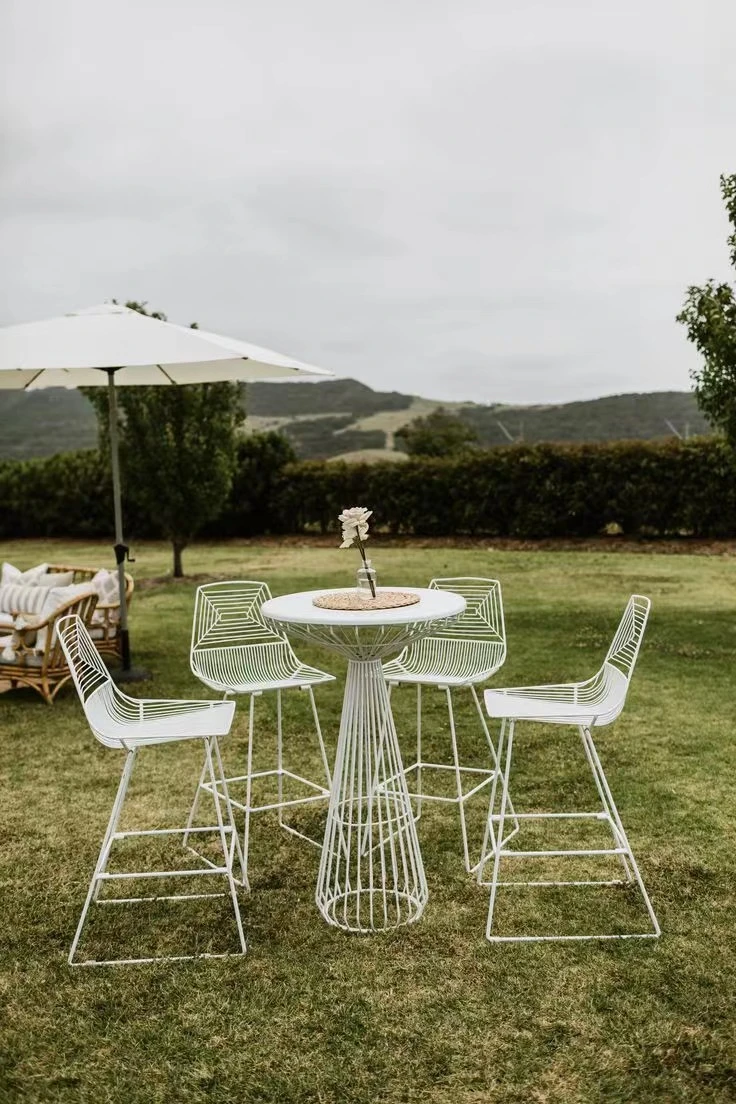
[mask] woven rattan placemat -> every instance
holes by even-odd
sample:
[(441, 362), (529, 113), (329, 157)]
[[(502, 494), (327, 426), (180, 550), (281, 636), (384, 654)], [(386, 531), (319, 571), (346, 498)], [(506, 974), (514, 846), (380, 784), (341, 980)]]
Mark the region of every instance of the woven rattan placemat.
[(403, 591), (380, 591), (375, 598), (369, 595), (364, 596), (363, 592), (356, 589), (352, 591), (335, 592), (322, 595), (313, 599), (313, 604), (318, 607), (333, 610), (356, 611), (364, 611), (368, 612), (403, 607), (418, 603), (420, 599), (418, 595)]

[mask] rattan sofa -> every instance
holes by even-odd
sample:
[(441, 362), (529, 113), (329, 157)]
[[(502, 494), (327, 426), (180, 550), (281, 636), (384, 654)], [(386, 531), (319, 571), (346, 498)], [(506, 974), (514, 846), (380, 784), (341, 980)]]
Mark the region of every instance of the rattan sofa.
[[(13, 661), (0, 660), (0, 687), (6, 690), (22, 687), (29, 687), (37, 691), (47, 703), (51, 704), (59, 690), (71, 677), (55, 627), (59, 619), (75, 613), (83, 620), (85, 625), (90, 626), (97, 603), (97, 594), (90, 590), (58, 608), (44, 620), (30, 619), (27, 627), (19, 627), (17, 622), (12, 637), (15, 657)], [(45, 642), (42, 648), (36, 643), (42, 630), (45, 636)], [(22, 618), (22, 610), (17, 613)]]
[[(119, 629), (119, 602), (111, 603), (104, 603), (98, 600), (89, 630), (99, 652), (103, 655), (113, 658), (120, 658), (121, 648)], [(98, 569), (73, 565), (49, 564), (48, 572), (65, 573), (73, 572), (73, 583), (79, 584), (92, 580)], [(134, 579), (126, 572), (126, 605), (130, 610), (134, 589)]]

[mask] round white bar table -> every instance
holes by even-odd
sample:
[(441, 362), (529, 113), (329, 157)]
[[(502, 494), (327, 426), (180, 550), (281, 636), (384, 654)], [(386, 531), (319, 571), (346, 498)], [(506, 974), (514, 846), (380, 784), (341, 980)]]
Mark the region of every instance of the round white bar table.
[(381, 660), (400, 651), (410, 640), (439, 631), (444, 623), (464, 613), (466, 601), (460, 595), (438, 590), (396, 587), (420, 595), (419, 603), (399, 608), (361, 612), (323, 609), (312, 604), (316, 596), (335, 591), (309, 591), (270, 599), (260, 608), (264, 618), (290, 634), (344, 654), (349, 661), (327, 819), (316, 893), (317, 907), (328, 922), (347, 931), (366, 933), (387, 930), (416, 921), (422, 914), (429, 894)]

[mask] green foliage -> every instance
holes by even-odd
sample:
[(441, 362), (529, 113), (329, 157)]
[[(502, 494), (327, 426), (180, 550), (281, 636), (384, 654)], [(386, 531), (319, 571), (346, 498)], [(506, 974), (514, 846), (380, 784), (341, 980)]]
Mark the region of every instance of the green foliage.
[(360, 430), (347, 428), (354, 420), (353, 415), (332, 415), (313, 419), (298, 419), (280, 428), (281, 432), (291, 441), (298, 456), (303, 459), (325, 459), (342, 453), (365, 448), (373, 448), (384, 449), (386, 442), (386, 433), (382, 430)]
[(427, 415), (418, 417), (399, 429), (395, 435), (398, 446), (413, 456), (438, 457), (448, 457), (460, 454), (477, 444), (478, 436), (475, 430), (457, 417), (447, 412), (442, 406)]
[(514, 439), (527, 443), (556, 442), (585, 442), (656, 439), (672, 436), (669, 421), (685, 436), (709, 433), (709, 426), (691, 392), (668, 391), (655, 393), (611, 395), (597, 399), (542, 406), (491, 406), (469, 405), (460, 409), (458, 417), (476, 430), (481, 445), (489, 447), (510, 443), (499, 424), (500, 421)]
[(351, 420), (383, 411), (408, 409), (413, 400), (413, 396), (394, 392), (379, 392), (354, 379), (322, 380), (318, 383), (302, 382), (289, 384), (263, 382), (249, 389), (249, 413), (258, 416), (295, 416), (329, 414), (351, 414)]
[[(359, 502), (375, 509), (377, 526), (393, 534), (425, 536), (479, 535), (528, 539), (594, 536), (613, 526), (630, 536), (690, 534), (712, 538), (736, 536), (736, 453), (719, 437), (603, 445), (518, 445), (470, 452), (455, 459), (411, 458), (403, 463), (351, 464), (339, 461), (295, 461), (292, 447), (279, 433), (246, 436), (238, 443), (236, 472), (229, 498), (202, 531), (220, 537), (336, 530), (337, 516), (345, 507)], [(0, 461), (0, 539), (24, 536), (108, 537), (112, 531), (112, 509), (108, 467), (97, 452), (89, 451), (30, 461)], [(151, 537), (161, 532), (157, 520), (134, 493), (126, 502), (126, 521), (131, 537)]]
[(477, 535), (529, 538), (594, 536), (613, 526), (630, 535), (692, 534), (722, 538), (736, 533), (736, 459), (723, 442), (713, 437), (687, 440), (575, 446), (535, 445), (479, 450), (451, 460), (411, 458), (405, 464), (348, 464), (337, 462), (303, 462), (286, 467), (274, 509), (290, 520), (292, 532), (313, 529), (332, 531), (339, 510), (358, 501), (375, 510), (376, 524), (395, 534), (424, 536)]
[(273, 506), (281, 474), (285, 466), (296, 461), (296, 454), (289, 440), (279, 431), (246, 435), (238, 440), (236, 452), (236, 470), (227, 504), (221, 516), (206, 527), (207, 535), (222, 537), (251, 536), (266, 533), (289, 531), (288, 523), (284, 528), (285, 519), (274, 512)]
[[(124, 498), (150, 522), (157, 534), (172, 542), (174, 557), (173, 571), (175, 576), (183, 575), (181, 553), (206, 524), (221, 515), (230, 493), (236, 466), (236, 433), (244, 418), (240, 384), (220, 382), (185, 386), (124, 387), (118, 390), (120, 456)], [(106, 447), (108, 431), (107, 392), (90, 388), (87, 393), (97, 412), (102, 445)], [(129, 301), (127, 306), (155, 318), (166, 320), (162, 312), (148, 312), (145, 304)]]
[[(736, 301), (732, 285), (708, 280), (704, 286), (691, 286), (688, 290), (683, 309), (676, 319), (686, 326), (688, 339), (694, 344), (703, 358), (703, 364), (692, 373), (696, 386), (696, 395), (699, 406), (711, 423), (722, 430), (730, 443), (736, 446)], [(736, 270), (736, 174), (720, 177), (721, 190), (732, 230), (728, 242), (731, 264)]]
[[(669, 420), (683, 433), (688, 426), (691, 434), (707, 433), (710, 429), (691, 392), (658, 392), (615, 396), (551, 406), (514, 407), (467, 404), (460, 409), (457, 416), (476, 431), (481, 445), (494, 446), (509, 443), (498, 423), (499, 419), (513, 436), (529, 443), (548, 441), (595, 441), (660, 438), (671, 434), (665, 420)], [(338, 455), (358, 448), (385, 447), (385, 431), (394, 429), (396, 416), (391, 405), (393, 393), (376, 393), (354, 381), (333, 381), (353, 386), (336, 393), (330, 380), (319, 384), (255, 382), (246, 386), (248, 414), (295, 418), (279, 428), (290, 437), (302, 459)], [(24, 459), (73, 449), (94, 447), (98, 439), (94, 409), (80, 391), (56, 389), (27, 392), (0, 390), (0, 458)], [(385, 426), (378, 420), (371, 430), (338, 431), (361, 416), (385, 413)]]

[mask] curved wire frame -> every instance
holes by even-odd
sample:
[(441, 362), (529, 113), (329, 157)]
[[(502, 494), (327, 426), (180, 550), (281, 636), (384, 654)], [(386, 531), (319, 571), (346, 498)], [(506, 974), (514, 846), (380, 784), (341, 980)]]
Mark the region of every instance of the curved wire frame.
[[(222, 953), (209, 953), (109, 959), (75, 959), (90, 905), (131, 904), (150, 901), (180, 901), (189, 898), (230, 897), (238, 936), (238, 955), (247, 951), (233, 873), (234, 854), (243, 862), (232, 809), (224, 782), (218, 737), (228, 734), (234, 713), (234, 703), (217, 701), (137, 700), (121, 692), (116, 686), (80, 616), (71, 615), (59, 620), (58, 636), (90, 727), (98, 740), (106, 746), (126, 749), (127, 755), (118, 790), (68, 958), (69, 965), (93, 966), (193, 959), (200, 957), (228, 957)], [(150, 744), (171, 743), (194, 738), (203, 739), (206, 769), (214, 802), (217, 823), (203, 827), (165, 828), (119, 831), (118, 826), (139, 747)], [(216, 834), (222, 857), (217, 863), (203, 857), (201, 866), (193, 868), (110, 872), (108, 866), (114, 844), (127, 838), (185, 836), (191, 832)], [(130, 881), (197, 876), (220, 876), (226, 878), (228, 891), (224, 892), (115, 897), (100, 893), (113, 882), (130, 886)]]
[[(412, 797), (415, 801), (415, 819), (419, 819), (423, 800), (457, 804), (459, 809), (465, 868), (469, 872), (475, 869), (471, 862), (465, 807), (467, 801), (491, 783), (497, 770), (495, 747), (475, 687), (493, 676), (506, 659), (506, 641), (501, 586), (498, 580), (479, 577), (440, 577), (430, 580), (430, 589), (449, 591), (464, 596), (466, 603), (465, 612), (455, 620), (438, 626), (430, 636), (413, 641), (396, 658), (383, 665), (384, 675), (392, 686), (407, 682), (417, 686), (417, 725), (416, 760), (405, 767), (405, 777), (413, 779)], [(452, 763), (433, 763), (422, 758), (422, 686), (433, 686), (445, 692), (450, 728)], [(490, 766), (473, 766), (460, 763), (452, 690), (469, 687), (490, 757)], [(453, 771), (455, 778), (455, 797), (440, 796), (428, 792), (425, 784), (427, 772)]]
[(477, 577), (433, 578), (429, 585), (430, 589), (449, 591), (464, 596), (466, 603), (465, 612), (455, 620), (438, 626), (431, 635), (412, 642), (397, 658), (384, 665), (384, 674), (389, 681), (411, 682), (432, 685), (470, 685), (488, 680), (502, 665), (506, 656), (506, 640), (500, 581)]
[[(89, 724), (98, 740), (107, 747), (125, 747), (156, 743), (199, 736), (203, 727), (211, 728), (219, 723), (212, 716), (223, 716), (221, 702), (174, 699), (136, 699), (125, 694), (116, 685), (81, 618), (75, 614), (61, 619), (57, 628), (58, 636)], [(229, 730), (229, 722), (225, 729), (217, 728), (217, 735), (223, 735)]]
[[(331, 775), (313, 690), (313, 686), (335, 680), (335, 676), (300, 662), (285, 634), (265, 621), (260, 608), (272, 596), (266, 582), (250, 580), (233, 580), (202, 585), (196, 591), (190, 654), (191, 671), (206, 685), (227, 695), (236, 693), (250, 695), (246, 773), (224, 777), (223, 793), (233, 806), (244, 814), (243, 841), (240, 849), (242, 884), (250, 889), (248, 870), (251, 814), (277, 810), (280, 827), (298, 838), (319, 847), (323, 843), (285, 821), (284, 810), (290, 807), (323, 803), (328, 799)], [(285, 767), (282, 713), (282, 690), (299, 689), (308, 691), (325, 780), (317, 782)], [(270, 689), (277, 694), (276, 764), (273, 768), (254, 770), (255, 697)], [(253, 790), (254, 782), (270, 778), (276, 779), (277, 792), (275, 799), (256, 804)], [(201, 795), (211, 792), (211, 784), (207, 779), (205, 761), (189, 815), (189, 824), (193, 823)], [(243, 802), (230, 795), (228, 787), (242, 785), (245, 790)], [(297, 785), (301, 796), (288, 798), (285, 791), (286, 781)]]
[(650, 598), (640, 595), (631, 595), (601, 668), (589, 679), (575, 683), (506, 688), (486, 692), (486, 704), (492, 716), (535, 719), (549, 723), (576, 724), (587, 718), (592, 726), (609, 725), (623, 709), (651, 608)]
[(334, 676), (302, 663), (297, 658), (285, 634), (266, 623), (261, 614), (261, 605), (272, 597), (267, 584), (259, 581), (242, 580), (212, 583), (200, 586), (196, 594), (190, 657), (192, 671), (200, 680), (213, 689), (228, 692), (246, 693), (252, 691), (313, 685), (333, 680)]
[[(631, 595), (600, 670), (590, 679), (577, 683), (512, 688), (486, 691), (485, 700), (489, 714), (502, 720), (496, 759), (504, 764), (492, 786), (481, 861), (477, 867), (477, 881), (491, 886), (486, 936), (490, 942), (520, 942), (604, 939), (658, 938), (660, 928), (625, 831), (590, 731), (592, 727), (610, 724), (622, 711), (638, 656), (651, 605), (650, 599), (640, 595)], [(498, 888), (506, 886), (636, 886), (641, 893), (651, 926), (649, 930), (627, 933), (498, 935), (493, 927)], [(600, 802), (600, 808), (591, 811), (518, 813), (511, 808), (508, 793), (515, 722), (521, 720), (574, 725), (578, 730)], [(613, 847), (550, 849), (529, 851), (507, 848), (508, 837), (504, 837), (505, 822), (511, 815), (517, 824), (529, 821), (546, 821), (553, 824), (560, 820), (590, 821), (607, 824), (613, 839)], [(500, 863), (505, 859), (541, 858), (545, 856), (591, 858), (613, 857), (621, 864), (623, 877), (554, 881), (500, 881)], [(492, 860), (493, 866), (490, 882), (483, 880), (483, 869)], [(495, 812), (497, 793), (500, 788), (500, 812)]]

